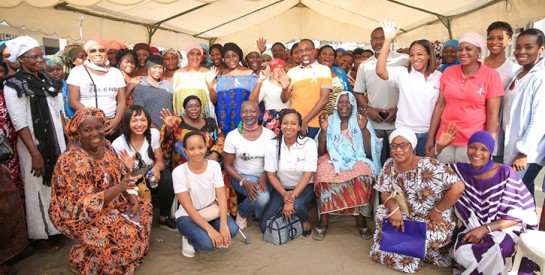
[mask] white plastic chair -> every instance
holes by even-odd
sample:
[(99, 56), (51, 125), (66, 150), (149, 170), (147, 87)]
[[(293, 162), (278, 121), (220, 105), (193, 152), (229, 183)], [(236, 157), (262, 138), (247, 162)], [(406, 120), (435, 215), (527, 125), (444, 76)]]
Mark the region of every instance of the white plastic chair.
[(513, 267), (509, 273), (510, 274), (518, 274), (518, 272), (522, 258), (522, 256), (526, 256), (540, 266), (542, 273), (545, 269), (545, 246), (542, 244), (545, 244), (545, 232), (541, 231), (534, 230), (530, 230), (526, 232), (521, 234), (517, 243), (516, 256), (513, 262)]

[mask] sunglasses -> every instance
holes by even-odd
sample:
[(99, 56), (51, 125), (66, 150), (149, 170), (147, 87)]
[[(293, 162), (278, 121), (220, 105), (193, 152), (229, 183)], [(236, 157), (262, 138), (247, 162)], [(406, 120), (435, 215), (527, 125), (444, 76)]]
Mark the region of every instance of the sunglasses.
[(96, 53), (97, 51), (101, 53), (105, 53), (106, 52), (105, 48), (102, 48), (98, 49), (90, 49), (89, 52), (92, 53)]

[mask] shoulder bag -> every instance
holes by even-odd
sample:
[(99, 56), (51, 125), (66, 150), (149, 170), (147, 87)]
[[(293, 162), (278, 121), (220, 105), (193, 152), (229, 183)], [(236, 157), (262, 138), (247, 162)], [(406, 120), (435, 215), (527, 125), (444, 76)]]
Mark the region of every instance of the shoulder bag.
[[(216, 198), (210, 205), (209, 205), (203, 208), (197, 210), (198, 214), (205, 220), (209, 222), (216, 219), (220, 217), (220, 209)], [(188, 188), (188, 192), (193, 202), (193, 199), (191, 195), (191, 188), (187, 170), (187, 163), (184, 164), (184, 173)]]

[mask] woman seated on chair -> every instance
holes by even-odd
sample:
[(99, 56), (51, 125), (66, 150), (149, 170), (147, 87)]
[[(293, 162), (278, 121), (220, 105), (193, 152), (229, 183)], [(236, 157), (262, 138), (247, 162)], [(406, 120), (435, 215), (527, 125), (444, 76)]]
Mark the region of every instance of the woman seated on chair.
[(235, 222), (227, 213), (227, 203), (225, 189), (220, 166), (218, 162), (206, 159), (207, 146), (205, 137), (202, 133), (194, 131), (185, 135), (183, 141), (184, 151), (188, 161), (174, 169), (172, 174), (174, 190), (180, 203), (175, 215), (178, 229), (182, 236), (182, 254), (186, 257), (195, 257), (195, 248), (202, 251), (212, 251), (218, 248), (227, 248), (238, 231), (238, 227)]
[[(427, 226), (426, 235), (426, 242), (425, 261), (441, 267), (450, 267), (452, 260), (447, 247), (451, 241), (456, 223), (452, 207), (456, 202), (464, 189), (464, 185), (456, 176), (452, 169), (434, 159), (417, 156), (414, 151), (417, 144), (417, 138), (414, 132), (406, 128), (395, 129), (389, 138), (392, 158), (387, 160), (380, 174), (374, 187), (376, 191), (381, 192), (381, 197), (383, 204), (378, 207), (375, 214), (376, 229), (374, 237), (374, 241), (369, 254), (372, 259), (382, 264), (400, 271), (411, 273), (419, 272), (419, 261), (421, 259), (380, 250), (380, 242), (382, 235), (383, 218), (387, 218), (395, 229), (404, 231), (404, 220), (418, 221), (425, 222)], [(403, 194), (404, 199), (400, 199), (391, 195), (396, 193)]]
[[(464, 183), (466, 187), (459, 200), (455, 205), (456, 215), (462, 224), (457, 235), (455, 245), (452, 249), (451, 255), (458, 265), (455, 270), (455, 274), (461, 273), (498, 274), (506, 274), (512, 267), (512, 257), (515, 253), (515, 245), (521, 232), (537, 228), (537, 216), (532, 196), (512, 167), (507, 165), (496, 163), (491, 159), (491, 154), (494, 150), (494, 140), (491, 134), (485, 131), (478, 131), (471, 136), (468, 142), (467, 153), (470, 163), (458, 163), (451, 165), (458, 176)], [(439, 150), (447, 146), (443, 141), (452, 141), (455, 132), (451, 125), (446, 133), (442, 134), (437, 146)], [(519, 270), (519, 274), (531, 274), (535, 268), (535, 264), (524, 257)]]
[[(150, 171), (155, 179), (154, 184), (158, 184), (159, 206), (159, 225), (161, 229), (173, 231), (177, 231), (175, 223), (170, 217), (170, 210), (174, 197), (174, 193), (172, 185), (172, 173), (170, 169), (165, 169), (165, 165), (162, 152), (160, 146), (160, 132), (155, 128), (151, 128), (151, 118), (149, 113), (143, 106), (137, 105), (132, 105), (123, 114), (121, 126), (121, 134), (112, 144), (115, 151), (120, 155), (125, 155), (135, 160), (134, 167), (128, 167), (134, 170), (140, 169), (146, 178), (146, 172)], [(148, 185), (152, 185), (149, 178), (147, 178)]]
[(306, 205), (310, 202), (315, 199), (313, 174), (316, 170), (317, 162), (317, 153), (315, 141), (305, 136), (301, 131), (302, 119), (301, 115), (293, 109), (285, 109), (282, 113), (280, 119), (280, 131), (276, 138), (266, 145), (264, 171), (265, 169), (269, 181), (273, 188), (269, 203), (266, 208), (260, 223), (261, 231), (265, 231), (268, 219), (275, 215), (277, 212), (282, 211), (284, 216), (288, 218), (294, 214), (298, 217), (301, 223), (303, 232), (303, 236), (308, 237), (311, 233), (311, 224), (309, 220)]
[(267, 177), (264, 170), (264, 166), (265, 145), (274, 137), (274, 133), (270, 130), (258, 124), (259, 108), (257, 101), (247, 101), (242, 104), (241, 117), (241, 127), (233, 130), (226, 136), (224, 151), (224, 167), (231, 179), (232, 185), (237, 193), (245, 197), (244, 201), (240, 204), (237, 215), (236, 221), (238, 226), (242, 229), (246, 228), (247, 224), (247, 218), (250, 213), (254, 213), (254, 218), (260, 220), (270, 197), (268, 190)]
[(351, 92), (344, 91), (337, 96), (334, 113), (328, 117), (326, 113), (320, 116), (320, 124), (321, 130), (317, 137), (319, 159), (314, 187), (318, 203), (318, 211), (320, 215), (320, 223), (313, 231), (313, 238), (317, 240), (323, 240), (328, 226), (329, 214), (336, 214), (357, 216), (357, 227), (362, 238), (369, 239), (373, 236), (366, 223), (365, 216), (371, 217), (374, 178), (380, 170), (380, 143), (374, 134), (374, 130), (365, 115), (358, 114), (356, 100)]

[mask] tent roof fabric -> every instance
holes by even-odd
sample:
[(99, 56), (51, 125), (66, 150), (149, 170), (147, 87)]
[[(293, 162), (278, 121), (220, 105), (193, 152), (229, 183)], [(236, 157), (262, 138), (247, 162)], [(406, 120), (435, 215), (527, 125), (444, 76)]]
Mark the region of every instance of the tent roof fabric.
[(192, 41), (216, 40), (221, 43), (235, 41), (244, 47), (254, 45), (257, 38), (264, 37), (270, 42), (287, 41), (304, 37), (314, 39), (333, 41), (369, 42), (370, 32), (377, 27), (382, 19), (393, 19), (404, 30), (410, 30), (399, 35), (399, 42), (408, 44), (415, 39), (445, 40), (449, 38), (449, 31), (437, 18), (450, 19), (452, 35), (456, 37), (467, 31), (474, 31), (484, 34), (487, 25), (493, 21), (504, 20), (517, 27), (524, 26), (545, 17), (545, 7), (542, 0), (378, 0), (373, 1), (357, 0), (64, 0), (1, 0), (0, 5), (0, 20), (14, 27), (21, 27), (77, 41), (96, 36), (133, 43), (147, 41), (150, 30), (154, 24), (161, 27), (153, 35), (151, 44), (177, 47), (184, 46)]

